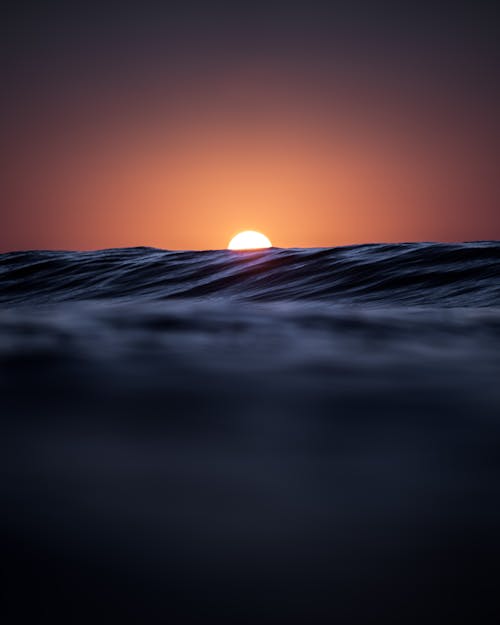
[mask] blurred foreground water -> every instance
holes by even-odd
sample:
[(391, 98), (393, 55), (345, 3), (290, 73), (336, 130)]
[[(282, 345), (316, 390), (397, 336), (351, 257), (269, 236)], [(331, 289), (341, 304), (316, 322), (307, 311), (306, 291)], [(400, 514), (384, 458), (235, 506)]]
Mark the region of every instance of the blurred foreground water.
[(4, 468), (1, 479), (3, 560), (8, 577), (4, 622), (19, 623), (34, 609), (37, 622), (238, 623), (318, 623), (497, 622), (500, 617), (498, 594), (500, 541), (500, 246), (497, 242), (453, 245), (362, 246), (327, 250), (272, 250), (240, 254), (225, 252), (172, 252), (144, 249), (91, 252), (26, 252), (0, 255), (0, 402)]

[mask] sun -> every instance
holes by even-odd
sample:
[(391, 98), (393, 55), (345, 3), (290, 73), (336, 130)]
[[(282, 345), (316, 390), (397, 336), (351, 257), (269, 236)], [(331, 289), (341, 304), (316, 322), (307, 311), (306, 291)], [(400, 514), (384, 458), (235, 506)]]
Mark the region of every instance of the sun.
[(228, 250), (248, 250), (268, 248), (272, 247), (270, 240), (264, 235), (258, 232), (247, 230), (239, 233), (232, 238), (228, 245)]

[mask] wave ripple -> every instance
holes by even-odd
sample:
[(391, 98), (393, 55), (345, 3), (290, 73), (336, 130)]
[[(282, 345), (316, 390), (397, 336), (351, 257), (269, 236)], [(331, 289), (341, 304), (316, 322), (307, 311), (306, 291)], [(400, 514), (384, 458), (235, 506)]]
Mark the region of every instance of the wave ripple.
[(140, 297), (146, 299), (226, 297), (258, 301), (297, 300), (411, 304), (415, 305), (486, 306), (500, 305), (500, 242), (474, 242), (453, 244), (417, 243), (360, 245), (334, 248), (280, 249), (247, 252), (215, 251), (171, 251), (142, 247), (83, 252), (65, 251), (29, 251), (0, 254), (0, 302), (5, 304), (36, 303), (114, 298), (125, 299)]

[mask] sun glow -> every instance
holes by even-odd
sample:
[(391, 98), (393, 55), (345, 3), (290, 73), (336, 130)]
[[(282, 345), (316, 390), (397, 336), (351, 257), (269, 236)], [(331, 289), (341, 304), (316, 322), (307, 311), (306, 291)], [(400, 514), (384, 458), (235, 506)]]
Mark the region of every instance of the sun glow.
[(243, 231), (232, 238), (228, 245), (228, 250), (247, 250), (268, 248), (272, 246), (270, 240), (264, 235), (255, 231)]

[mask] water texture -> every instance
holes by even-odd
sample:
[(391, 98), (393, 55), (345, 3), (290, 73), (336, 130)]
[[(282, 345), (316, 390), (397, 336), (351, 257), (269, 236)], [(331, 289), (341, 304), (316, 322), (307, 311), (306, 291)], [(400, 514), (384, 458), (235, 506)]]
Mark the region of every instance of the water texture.
[(500, 494), (500, 242), (475, 243), (372, 245), (325, 249), (183, 252), (141, 248), (80, 252), (17, 252), (0, 255), (0, 411), (4, 446), (1, 491), (5, 513), (1, 518), (8, 595), (1, 607), (8, 623), (18, 623), (34, 608), (39, 623), (121, 622), (268, 624), (499, 622)]
[(179, 252), (145, 248), (112, 249), (93, 252), (30, 251), (0, 254), (0, 302), (5, 304), (53, 302), (108, 298), (152, 300), (173, 298), (210, 297), (228, 297), (256, 301), (299, 300), (319, 300), (331, 302), (430, 304), (462, 306), (500, 306), (500, 244), (496, 242), (477, 242), (461, 244), (411, 243), (407, 244), (381, 244), (319, 249), (274, 249), (250, 252), (211, 251), (197, 252)]

